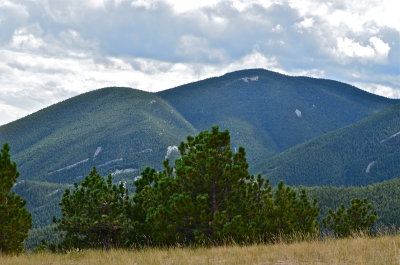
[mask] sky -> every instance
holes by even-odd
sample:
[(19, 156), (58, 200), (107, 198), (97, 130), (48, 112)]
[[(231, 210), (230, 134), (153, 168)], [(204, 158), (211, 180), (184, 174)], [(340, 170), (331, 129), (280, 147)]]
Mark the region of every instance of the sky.
[(400, 0), (394, 0), (176, 0), (0, 0), (0, 126), (55, 103), (85, 92), (107, 86), (125, 86), (153, 92), (237, 70), (252, 68), (262, 68), (290, 75), (301, 75), (332, 79), (352, 84), (367, 91), (390, 98), (400, 98)]

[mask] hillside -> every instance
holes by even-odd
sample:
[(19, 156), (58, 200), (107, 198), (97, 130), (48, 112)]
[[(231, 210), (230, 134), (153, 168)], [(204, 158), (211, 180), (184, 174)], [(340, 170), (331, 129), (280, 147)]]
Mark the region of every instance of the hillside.
[(399, 211), (400, 199), (400, 178), (389, 180), (378, 183), (360, 187), (344, 187), (326, 186), (304, 187), (307, 191), (310, 197), (318, 200), (318, 205), (321, 211), (320, 216), (322, 218), (326, 216), (329, 209), (337, 209), (342, 204), (348, 206), (351, 199), (354, 198), (359, 198), (366, 199), (373, 204), (375, 209), (378, 213), (378, 217), (377, 222), (378, 226), (384, 225), (385, 226), (390, 226), (395, 225), (396, 227), (400, 227), (400, 215)]
[(256, 166), (257, 169), (261, 171), (275, 183), (280, 180), (284, 180), (288, 185), (305, 185), (309, 186), (320, 185), (350, 186), (351, 185), (360, 186), (400, 177), (400, 165), (399, 161), (400, 153), (400, 104), (399, 104), (347, 127), (332, 132), (290, 149)]
[(288, 76), (262, 69), (253, 69), (229, 73), (217, 78), (212, 78), (156, 93), (177, 109), (183, 117), (199, 130), (207, 129), (216, 124), (225, 129), (230, 130), (233, 148), (241, 145), (246, 148), (250, 167), (275, 154), (315, 137), (353, 123), (389, 106), (397, 101), (388, 99), (371, 94), (349, 85), (335, 81), (303, 77), (296, 77)]
[(84, 94), (54, 105), (24, 118), (0, 127), (0, 142), (10, 142), (12, 158), (16, 161), (21, 175), (20, 180), (33, 180), (60, 183), (72, 183), (79, 180), (90, 171), (93, 166), (97, 167), (102, 174), (111, 173), (118, 176), (122, 173), (139, 174), (141, 169), (146, 165), (159, 168), (161, 160), (167, 155), (168, 148), (178, 144), (188, 135), (194, 134), (195, 130), (176, 110), (163, 100), (154, 94), (127, 88), (106, 88)]
[(0, 127), (0, 143), (10, 142), (12, 158), (17, 162), (21, 175), (21, 180), (31, 180), (58, 183), (72, 183), (81, 179), (95, 165), (102, 174), (113, 173), (118, 180), (123, 179), (123, 173), (127, 173), (130, 177), (137, 176), (145, 166), (160, 168), (162, 160), (167, 156), (176, 155), (176, 146), (189, 135), (193, 135), (214, 125), (230, 130), (233, 149), (242, 146), (246, 147), (250, 167), (286, 149), (329, 131), (337, 129), (361, 119), (393, 104), (397, 101), (373, 95), (349, 85), (334, 81), (300, 77), (291, 77), (261, 69), (236, 71), (220, 77), (212, 78), (178, 87), (158, 93), (150, 93), (127, 88), (105, 88), (83, 94), (54, 105), (19, 120)]
[(61, 213), (59, 205), (61, 199), (64, 192), (66, 188), (72, 189), (72, 185), (52, 183), (45, 182), (31, 181), (21, 181), (14, 186), (14, 191), (18, 194), (22, 196), (26, 201), (26, 206), (27, 210), (31, 213), (33, 221), (33, 228), (37, 228), (51, 225), (53, 216), (59, 217)]

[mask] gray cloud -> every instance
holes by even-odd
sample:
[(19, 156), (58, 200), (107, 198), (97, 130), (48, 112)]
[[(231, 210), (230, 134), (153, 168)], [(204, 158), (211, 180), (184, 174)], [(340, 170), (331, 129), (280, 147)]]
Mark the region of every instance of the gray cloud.
[(11, 0), (0, 0), (0, 125), (48, 105), (77, 94), (101, 87), (115, 85), (128, 86), (150, 91), (156, 91), (203, 78), (245, 68), (262, 67), (288, 74), (305, 75), (336, 79), (354, 84), (369, 91), (390, 97), (399, 97), (400, 83), (400, 29), (393, 1), (314, 1), (259, 1), (225, 0), (200, 2), (159, 0), (146, 1), (138, 0), (39, 0), (33, 1)]

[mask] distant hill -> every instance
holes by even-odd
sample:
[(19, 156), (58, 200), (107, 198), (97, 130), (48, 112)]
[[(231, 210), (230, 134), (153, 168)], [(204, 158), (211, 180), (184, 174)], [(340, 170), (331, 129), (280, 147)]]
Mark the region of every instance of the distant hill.
[(241, 145), (245, 147), (248, 155), (248, 160), (251, 167), (271, 156), (315, 137), (348, 125), (379, 111), (399, 101), (392, 100), (374, 95), (361, 90), (353, 86), (336, 81), (303, 77), (296, 77), (288, 76), (262, 69), (253, 69), (229, 73), (219, 77), (192, 83), (157, 93), (161, 97), (177, 109), (183, 117), (199, 130), (209, 129), (213, 125), (218, 125), (223, 128), (230, 130), (233, 148)]
[(0, 127), (0, 142), (9, 142), (11, 147), (12, 159), (16, 161), (21, 175), (20, 180), (32, 180), (59, 183), (71, 183), (78, 181), (89, 172), (92, 167), (96, 166), (102, 174), (115, 174), (128, 173), (135, 175), (139, 175), (144, 166), (160, 167), (161, 163), (170, 147), (169, 155), (174, 152), (173, 146), (178, 144), (188, 135), (193, 135), (197, 131), (177, 111), (161, 98), (154, 94), (127, 88), (105, 88), (78, 96), (54, 105), (14, 122)]
[(102, 174), (114, 174), (117, 180), (129, 179), (140, 174), (141, 170), (147, 166), (160, 168), (165, 157), (173, 157), (177, 155), (176, 146), (189, 135), (193, 135), (214, 125), (230, 130), (233, 149), (243, 145), (246, 149), (250, 167), (280, 152), (318, 136), (350, 124), (392, 105), (398, 101), (385, 98), (371, 94), (349, 85), (335, 81), (302, 77), (292, 77), (261, 69), (254, 69), (234, 72), (221, 76), (192, 83), (157, 93), (150, 93), (128, 88), (105, 88), (83, 94), (54, 105), (21, 119), (0, 127), (0, 143), (10, 142), (12, 157), (17, 163), (21, 174), (20, 179), (69, 184), (79, 180), (89, 172), (92, 167), (96, 166)]
[(288, 185), (303, 185), (312, 186), (316, 185), (355, 186), (360, 186), (400, 177), (400, 104), (392, 107), (356, 123), (316, 138), (285, 151), (262, 163), (258, 164), (255, 168), (261, 171), (275, 183), (280, 180), (284, 180)]

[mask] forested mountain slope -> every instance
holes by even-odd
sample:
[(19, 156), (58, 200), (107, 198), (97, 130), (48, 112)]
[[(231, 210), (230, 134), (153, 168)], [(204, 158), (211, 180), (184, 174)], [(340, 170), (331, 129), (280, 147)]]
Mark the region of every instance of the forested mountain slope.
[(21, 180), (32, 180), (59, 183), (72, 183), (79, 180), (90, 171), (91, 167), (96, 166), (102, 174), (112, 173), (118, 175), (125, 173), (137, 176), (145, 166), (160, 168), (162, 159), (176, 154), (176, 146), (188, 136), (215, 125), (231, 131), (233, 149), (243, 145), (246, 149), (250, 166), (262, 162), (273, 155), (312, 138), (352, 123), (391, 105), (397, 101), (377, 96), (340, 82), (302, 77), (292, 77), (261, 69), (235, 71), (220, 77), (212, 78), (178, 87), (158, 93), (152, 93), (126, 88), (105, 88), (83, 94), (54, 105), (19, 120), (0, 127), (0, 142), (10, 142), (12, 158), (17, 162), (21, 175)]
[(324, 135), (290, 149), (256, 166), (256, 169), (261, 171), (275, 183), (280, 180), (284, 180), (288, 185), (329, 185), (360, 186), (400, 177), (400, 103), (388, 109), (349, 126)]
[(400, 214), (399, 210), (400, 200), (400, 178), (389, 180), (361, 187), (341, 187), (327, 186), (305, 187), (310, 197), (318, 199), (318, 204), (321, 210), (320, 216), (324, 218), (327, 214), (329, 209), (336, 209), (343, 203), (347, 208), (351, 199), (358, 198), (366, 199), (373, 204), (378, 214), (377, 225), (391, 226), (394, 225), (400, 228)]
[(171, 147), (178, 144), (188, 135), (193, 135), (197, 131), (172, 107), (157, 95), (129, 88), (105, 88), (78, 96), (54, 105), (14, 122), (0, 127), (0, 142), (9, 142), (13, 160), (17, 162), (21, 175), (20, 180), (33, 180), (60, 183), (72, 183), (79, 180), (89, 172), (92, 167), (96, 166), (102, 174), (112, 173), (118, 176), (122, 173), (139, 174), (141, 169), (145, 166), (161, 167), (160, 163), (164, 157), (174, 151)]
[(26, 200), (27, 204), (26, 203), (27, 210), (32, 214), (33, 224), (32, 228), (37, 228), (45, 226), (51, 225), (53, 216), (59, 217), (61, 213), (59, 205), (61, 199), (64, 192), (66, 188), (72, 189), (74, 185), (53, 183), (34, 181), (21, 181), (14, 186), (14, 191), (22, 196)]
[(381, 110), (399, 101), (384, 98), (368, 93), (350, 85), (335, 81), (303, 77), (296, 77), (288, 76), (262, 69), (254, 69), (228, 73), (223, 76), (192, 83), (157, 93), (178, 110), (183, 117), (199, 130), (209, 129), (213, 125), (218, 125), (223, 128), (230, 130), (233, 148), (240, 145), (245, 146), (251, 166), (263, 161), (268, 157), (327, 132), (332, 131), (357, 121)]

